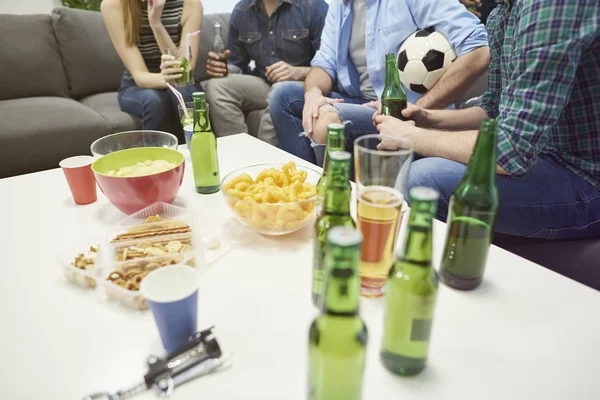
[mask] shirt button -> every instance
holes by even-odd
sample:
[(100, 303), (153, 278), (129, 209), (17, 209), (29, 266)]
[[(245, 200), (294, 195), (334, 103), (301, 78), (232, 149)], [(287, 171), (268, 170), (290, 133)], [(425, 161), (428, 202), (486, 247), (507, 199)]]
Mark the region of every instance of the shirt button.
[(271, 55), (274, 55), (276, 53), (273, 51), (272, 50)]
[(273, 33), (273, 31), (270, 31), (269, 34), (272, 35)]
[(295, 35), (293, 35), (293, 39), (296, 39), (298, 37)]
[(246, 41), (250, 42), (251, 40), (251, 38), (247, 38), (249, 39)]

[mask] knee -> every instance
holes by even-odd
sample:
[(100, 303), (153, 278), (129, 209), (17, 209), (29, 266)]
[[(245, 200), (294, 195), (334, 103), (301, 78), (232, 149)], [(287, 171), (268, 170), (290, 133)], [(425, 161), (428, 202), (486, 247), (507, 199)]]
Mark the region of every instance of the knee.
[(322, 144), (326, 144), (328, 129), (328, 125), (334, 123), (341, 123), (340, 117), (336, 109), (332, 105), (328, 104), (321, 107), (319, 118), (317, 119), (313, 128), (313, 140), (317, 143)]
[(217, 101), (219, 99), (228, 97), (230, 92), (229, 87), (229, 80), (222, 78), (213, 78), (208, 81), (205, 86), (205, 93), (207, 100), (209, 103)]
[(303, 87), (302, 83), (298, 82), (278, 82), (273, 85), (268, 95), (268, 100), (269, 108), (281, 108), (282, 105), (286, 104), (295, 99), (299, 98), (303, 99)]

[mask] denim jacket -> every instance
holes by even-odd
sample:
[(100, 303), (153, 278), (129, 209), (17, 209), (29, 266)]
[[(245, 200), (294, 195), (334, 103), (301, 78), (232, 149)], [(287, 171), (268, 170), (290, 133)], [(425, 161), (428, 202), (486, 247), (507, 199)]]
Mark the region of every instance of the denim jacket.
[[(228, 67), (232, 72), (252, 74), (266, 79), (265, 71), (266, 67), (279, 61), (283, 61), (294, 66), (309, 66), (312, 59), (319, 47), (321, 34), (328, 8), (324, 0), (282, 0), (269, 18), (260, 0), (242, 0), (235, 7), (230, 20), (228, 46), (232, 53), (228, 60)], [(249, 66), (250, 59), (255, 61), (255, 67), (252, 71)]]

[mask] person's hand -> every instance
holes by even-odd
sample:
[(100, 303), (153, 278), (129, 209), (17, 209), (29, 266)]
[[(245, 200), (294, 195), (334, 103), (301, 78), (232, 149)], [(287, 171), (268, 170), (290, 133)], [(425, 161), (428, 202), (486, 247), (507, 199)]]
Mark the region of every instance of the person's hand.
[(166, 0), (145, 0), (147, 3), (147, 11), (149, 24), (152, 26), (161, 24), (161, 18), (164, 7)]
[(161, 62), (160, 66), (161, 74), (166, 83), (170, 83), (170, 81), (181, 78), (183, 73), (184, 69), (180, 67), (181, 61), (177, 60), (174, 56), (168, 55), (161, 55)]
[(481, 0), (459, 0), (460, 2), (461, 3), (467, 7), (477, 7), (477, 8), (481, 6)]
[(475, 10), (481, 7), (481, 0), (459, 0), (470, 12), (479, 18), (481, 17), (481, 13)]
[(402, 121), (394, 117), (388, 116), (380, 115), (375, 118), (376, 125), (379, 135), (380, 142), (377, 147), (380, 150), (397, 150), (404, 147), (401, 143), (401, 139), (407, 139), (412, 140), (412, 136), (418, 133), (419, 128), (416, 127), (414, 121)]
[(320, 107), (321, 107), (330, 103), (340, 103), (344, 101), (343, 99), (334, 99), (323, 96), (319, 88), (314, 88), (305, 93), (305, 102), (303, 110), (303, 119), (302, 123), (304, 130), (307, 134), (312, 134), (314, 122), (319, 116)]
[(374, 127), (375, 125), (376, 127), (375, 118), (376, 116), (381, 115), (382, 111), (382, 105), (380, 100), (376, 100), (378, 101), (371, 101), (367, 103), (363, 104), (363, 106), (364, 106), (376, 109), (372, 117)]
[(207, 68), (207, 72), (209, 76), (216, 77), (224, 77), (227, 73), (227, 62), (225, 62), (231, 54), (231, 50), (225, 50), (224, 54), (225, 60), (223, 62), (217, 53), (211, 51), (208, 53)]
[(266, 75), (268, 80), (274, 83), (276, 82), (291, 81), (297, 81), (301, 79), (301, 75), (299, 69), (286, 63), (282, 61), (280, 61), (266, 67)]
[(416, 126), (423, 127), (429, 128), (431, 123), (429, 110), (426, 109), (411, 103), (407, 103), (407, 107), (402, 111), (402, 115), (406, 118), (415, 122)]

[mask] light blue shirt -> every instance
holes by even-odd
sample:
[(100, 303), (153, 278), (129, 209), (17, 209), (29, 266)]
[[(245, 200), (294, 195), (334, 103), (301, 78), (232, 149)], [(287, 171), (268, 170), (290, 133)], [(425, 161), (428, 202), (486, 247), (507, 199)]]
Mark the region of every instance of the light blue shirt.
[[(369, 76), (377, 96), (381, 97), (385, 82), (385, 55), (391, 53), (397, 54), (403, 41), (419, 29), (425, 29), (432, 26), (448, 38), (458, 57), (480, 47), (488, 45), (488, 38), (484, 27), (475, 16), (471, 13), (457, 0), (366, 0), (366, 20), (365, 41)], [(311, 62), (312, 67), (319, 67), (327, 72), (342, 94), (352, 97), (362, 97), (360, 89), (360, 77), (349, 56), (349, 46), (352, 29), (352, 0), (331, 0), (322, 35), (320, 48)], [(407, 91), (408, 100), (414, 103), (421, 95)]]

